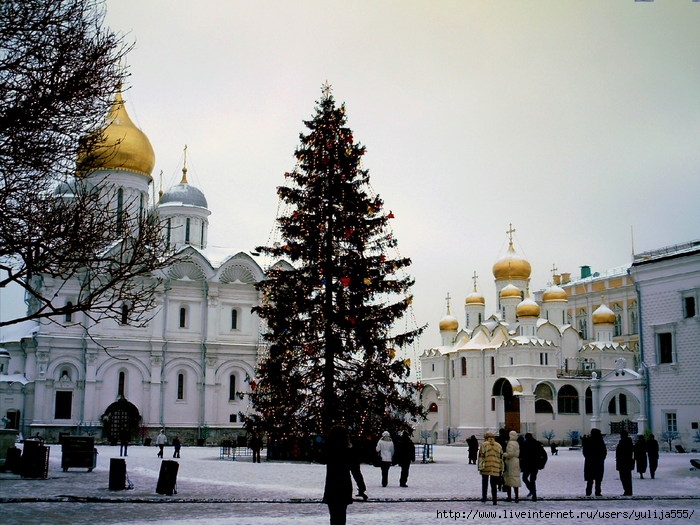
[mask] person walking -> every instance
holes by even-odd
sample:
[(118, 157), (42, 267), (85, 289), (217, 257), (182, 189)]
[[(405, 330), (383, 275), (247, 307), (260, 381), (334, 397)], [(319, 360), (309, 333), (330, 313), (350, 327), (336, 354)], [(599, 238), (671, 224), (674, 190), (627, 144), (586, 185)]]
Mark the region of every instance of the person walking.
[(382, 487), (386, 487), (388, 484), (388, 474), (389, 470), (392, 465), (395, 449), (394, 444), (388, 431), (384, 431), (376, 446), (376, 450), (380, 456), (382, 480)]
[(620, 480), (624, 491), (623, 496), (633, 496), (632, 476), (632, 472), (634, 468), (634, 444), (629, 436), (628, 431), (624, 429), (620, 431), (620, 440), (617, 446), (615, 455), (616, 463), (616, 468), (619, 473)]
[(394, 458), (396, 463), (399, 465), (401, 470), (399, 483), (401, 487), (408, 487), (407, 482), (409, 475), (410, 464), (415, 461), (415, 446), (407, 432), (403, 432), (396, 445), (396, 449)]
[(180, 458), (181, 440), (180, 442), (179, 436), (176, 436), (173, 440), (173, 448), (174, 446), (173, 458)]
[(483, 435), (485, 440), (482, 444), (479, 450), (477, 467), (482, 478), (482, 502), (487, 502), (487, 491), (490, 484), (493, 505), (497, 505), (497, 489), (498, 479), (503, 475), (503, 451), (501, 445), (495, 441), (495, 434), (488, 432)]
[(655, 473), (657, 469), (658, 465), (659, 455), (659, 444), (652, 433), (647, 441), (647, 453), (649, 468), (650, 475), (651, 479), (655, 479)]
[(529, 492), (526, 497), (531, 497), (534, 503), (538, 500), (536, 483), (539, 470), (543, 469), (547, 459), (547, 455), (546, 451), (541, 443), (535, 439), (531, 433), (526, 433), (524, 442), (520, 452), (520, 466), (522, 474), (522, 479)]
[(504, 484), (506, 489), (507, 497), (506, 501), (512, 501), (511, 493), (511, 489), (513, 490), (515, 503), (519, 503), (519, 488), (521, 484), (520, 452), (520, 446), (518, 442), (518, 434), (514, 431), (509, 432), (509, 440), (507, 443), (505, 451), (503, 454), (504, 460)]
[(586, 482), (586, 496), (591, 496), (595, 485), (595, 496), (602, 496), (602, 491), (601, 487), (604, 474), (604, 463), (607, 456), (607, 448), (600, 429), (592, 428), (589, 436), (584, 436), (582, 440), (582, 452), (584, 456), (584, 478)]
[(637, 440), (634, 446), (634, 458), (637, 472), (639, 473), (640, 479), (644, 479), (644, 474), (647, 469), (647, 450), (646, 441), (643, 435), (639, 435)]
[(476, 464), (477, 460), (479, 445), (478, 439), (473, 434), (467, 440), (469, 464)]
[(158, 454), (157, 452), (157, 457), (162, 458), (163, 458), (164, 447), (167, 441), (167, 439), (163, 429), (161, 429), (159, 434), (156, 439), (156, 445), (158, 445), (159, 449)]
[(326, 465), (326, 474), (323, 501), (328, 507), (331, 525), (346, 525), (347, 506), (352, 503), (352, 485), (350, 471), (350, 445), (348, 431), (343, 426), (334, 426), (328, 433), (325, 440), (323, 458)]
[(120, 457), (122, 456), (127, 457), (128, 455), (127, 450), (128, 452), (128, 447), (130, 439), (129, 430), (123, 429), (120, 433)]
[(361, 470), (362, 454), (362, 450), (364, 450), (360, 445), (359, 441), (355, 439), (350, 441), (350, 456), (351, 460), (350, 469), (351, 474), (357, 486), (358, 495), (356, 495), (366, 501), (367, 501), (368, 497), (366, 493), (366, 484)]

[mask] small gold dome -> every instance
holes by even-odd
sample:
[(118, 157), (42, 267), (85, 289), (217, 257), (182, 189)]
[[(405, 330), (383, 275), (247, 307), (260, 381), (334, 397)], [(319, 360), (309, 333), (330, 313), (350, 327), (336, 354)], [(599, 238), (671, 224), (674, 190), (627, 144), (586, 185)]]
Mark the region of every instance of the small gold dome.
[(555, 302), (568, 301), (568, 297), (564, 289), (556, 285), (553, 285), (543, 292), (542, 299), (543, 302)]
[(150, 177), (155, 164), (155, 154), (149, 139), (131, 120), (125, 108), (125, 104), (120, 90), (116, 95), (106, 120), (107, 126), (102, 132), (101, 139), (88, 151), (79, 152), (77, 161), (79, 174), (83, 175), (87, 172), (99, 169), (122, 170), (136, 172)]
[(450, 315), (447, 315), (440, 320), (439, 327), (440, 331), (457, 331), (459, 326), (458, 320), (454, 317)]
[(474, 305), (485, 306), (485, 299), (483, 295), (475, 291), (471, 293), (466, 297), (465, 302), (466, 305)]
[(516, 298), (521, 299), (522, 297), (521, 291), (517, 287), (511, 283), (509, 283), (500, 291), (499, 295), (501, 299), (512, 298)]
[(529, 279), (531, 272), (531, 266), (529, 262), (516, 254), (511, 240), (506, 255), (500, 259), (494, 264), (492, 269), (495, 280), (506, 280), (510, 279), (521, 280), (525, 280)]
[(532, 299), (528, 297), (518, 304), (516, 311), (516, 315), (519, 317), (539, 317), (541, 310), (539, 305)]
[(615, 324), (616, 320), (616, 317), (613, 311), (605, 305), (601, 304), (592, 314), (592, 320), (594, 324)]

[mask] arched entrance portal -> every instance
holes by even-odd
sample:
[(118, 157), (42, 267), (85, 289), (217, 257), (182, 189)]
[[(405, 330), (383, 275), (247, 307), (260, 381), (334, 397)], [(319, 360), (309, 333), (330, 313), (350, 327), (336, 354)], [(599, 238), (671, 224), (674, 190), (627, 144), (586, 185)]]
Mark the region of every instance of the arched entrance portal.
[(114, 445), (118, 443), (123, 432), (127, 433), (130, 441), (137, 433), (140, 424), (141, 418), (138, 408), (121, 396), (117, 401), (108, 406), (101, 418), (103, 423), (103, 437), (108, 439), (110, 444)]
[(503, 401), (504, 414), (505, 418), (505, 429), (520, 432), (520, 406), (519, 397), (514, 394), (514, 390), (518, 392), (522, 392), (522, 387), (518, 381), (505, 378), (499, 378), (494, 384), (492, 391), (493, 396), (502, 397)]

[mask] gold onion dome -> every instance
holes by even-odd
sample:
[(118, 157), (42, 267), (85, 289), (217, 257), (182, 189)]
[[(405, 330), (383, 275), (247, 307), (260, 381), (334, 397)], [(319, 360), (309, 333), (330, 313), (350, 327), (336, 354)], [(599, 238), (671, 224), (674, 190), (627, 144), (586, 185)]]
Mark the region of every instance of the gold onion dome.
[(439, 327), (440, 331), (458, 331), (458, 320), (453, 316), (448, 314), (439, 321)]
[(541, 309), (539, 305), (532, 299), (528, 297), (518, 304), (516, 311), (516, 315), (519, 317), (539, 317)]
[(499, 295), (501, 299), (512, 298), (516, 298), (520, 299), (522, 296), (521, 292), (516, 286), (510, 283), (500, 291)]
[(484, 296), (475, 290), (475, 291), (471, 293), (466, 297), (465, 302), (466, 305), (485, 305), (485, 300)]
[(568, 301), (568, 297), (564, 289), (556, 285), (552, 285), (543, 293), (542, 298), (542, 302), (555, 302)]
[(605, 305), (601, 304), (592, 314), (592, 320), (594, 324), (615, 324), (616, 320), (616, 317), (613, 311)]
[(139, 173), (150, 177), (155, 164), (155, 154), (148, 137), (133, 123), (126, 110), (124, 101), (120, 90), (116, 95), (106, 119), (106, 125), (99, 140), (87, 151), (79, 151), (77, 161), (79, 174), (83, 175), (91, 171), (99, 169), (106, 170), (121, 170)]
[(515, 252), (512, 241), (509, 244), (507, 253), (493, 265), (492, 271), (495, 279), (500, 280), (512, 279), (519, 280), (525, 280), (529, 279), (531, 272), (531, 267), (530, 263)]

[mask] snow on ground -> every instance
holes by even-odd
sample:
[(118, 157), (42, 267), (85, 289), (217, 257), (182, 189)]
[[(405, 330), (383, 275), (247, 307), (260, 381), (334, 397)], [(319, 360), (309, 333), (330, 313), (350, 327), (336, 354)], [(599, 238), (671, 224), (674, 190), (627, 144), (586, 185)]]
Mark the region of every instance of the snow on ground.
[[(94, 523), (97, 517), (105, 524), (156, 523), (186, 525), (205, 522), (209, 525), (238, 524), (305, 524), (328, 523), (327, 509), (321, 502), (326, 467), (317, 464), (274, 462), (252, 463), (249, 456), (236, 461), (220, 460), (218, 448), (183, 447), (180, 459), (176, 495), (164, 496), (155, 493), (161, 462), (155, 447), (130, 447), (126, 460), (128, 477), (134, 485), (133, 490), (109, 491), (108, 480), (110, 458), (118, 457), (119, 447), (99, 446), (98, 467), (89, 473), (84, 469), (60, 470), (60, 446), (51, 445), (49, 480), (22, 479), (12, 474), (0, 474), (0, 512), (4, 523), (34, 523), (69, 524)], [(700, 523), (700, 471), (691, 469), (689, 460), (698, 454), (662, 454), (656, 479), (634, 477), (634, 498), (622, 498), (612, 450), (607, 460), (602, 499), (584, 497), (583, 458), (580, 450), (560, 449), (559, 456), (552, 456), (538, 478), (538, 502), (522, 501), (518, 504), (501, 502), (496, 507), (480, 502), (480, 477), (474, 465), (467, 465), (466, 447), (436, 446), (433, 463), (415, 463), (411, 468), (408, 488), (398, 487), (398, 467), (391, 468), (389, 487), (381, 488), (379, 470), (369, 465), (362, 466), (370, 502), (356, 502), (348, 508), (348, 523), (420, 524), (450, 521), (484, 523), (503, 521), (551, 523), (619, 523), (621, 518), (650, 523), (664, 517), (664, 523)], [(638, 512), (634, 515), (577, 516), (584, 512)], [(663, 511), (687, 511), (688, 518), (683, 513), (659, 515)], [(493, 517), (476, 514), (493, 512), (499, 513)], [(172, 448), (166, 448), (166, 459), (170, 459)], [(538, 512), (556, 513), (551, 515), (533, 514)]]

